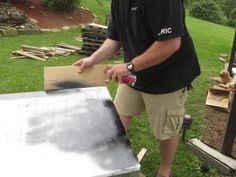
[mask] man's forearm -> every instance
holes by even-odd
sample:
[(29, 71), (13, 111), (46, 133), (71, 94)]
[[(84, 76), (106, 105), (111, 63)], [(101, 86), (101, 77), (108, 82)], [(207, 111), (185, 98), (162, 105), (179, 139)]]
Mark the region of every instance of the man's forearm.
[(154, 42), (150, 48), (148, 49), (142, 54), (134, 58), (132, 61), (135, 67), (134, 69), (135, 71), (139, 71), (150, 67), (161, 63), (171, 56), (172, 55), (178, 50), (179, 50), (181, 42), (181, 38), (179, 37), (180, 38), (170, 39), (172, 40), (158, 41)]
[(101, 61), (111, 58), (119, 51), (120, 47), (120, 42), (109, 39), (106, 39), (100, 48), (91, 55), (91, 59), (92, 59), (94, 64), (100, 63)]

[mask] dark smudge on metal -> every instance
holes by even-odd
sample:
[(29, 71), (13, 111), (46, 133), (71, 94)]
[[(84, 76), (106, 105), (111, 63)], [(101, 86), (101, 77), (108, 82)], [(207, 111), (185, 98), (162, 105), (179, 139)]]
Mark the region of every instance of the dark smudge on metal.
[(60, 89), (64, 89), (77, 88), (81, 88), (88, 87), (90, 86), (83, 83), (77, 82), (68, 81), (66, 82), (61, 82), (57, 84), (57, 88), (58, 86)]

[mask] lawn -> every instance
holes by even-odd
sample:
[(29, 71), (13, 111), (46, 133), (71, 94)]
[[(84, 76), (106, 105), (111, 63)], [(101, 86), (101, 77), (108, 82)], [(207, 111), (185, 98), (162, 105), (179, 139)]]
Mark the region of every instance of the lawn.
[[(69, 65), (78, 59), (84, 57), (80, 55), (74, 55), (67, 57), (60, 57), (51, 59), (45, 62), (43, 62), (27, 59), (10, 60), (11, 52), (20, 48), (20, 45), (25, 44), (39, 46), (52, 46), (57, 43), (62, 42), (76, 45), (80, 45), (82, 44), (73, 38), (80, 34), (80, 29), (70, 29), (72, 30), (54, 33), (31, 35), (23, 35), (15, 37), (4, 38), (0, 38), (0, 93), (11, 93), (43, 90), (43, 67), (48, 66)], [(210, 76), (217, 76), (219, 72), (225, 65), (218, 60), (218, 55), (221, 53), (229, 53), (231, 48), (234, 33), (234, 29), (199, 20), (191, 17), (187, 17), (187, 22), (189, 29), (194, 41), (201, 65), (202, 72), (201, 76), (196, 79), (193, 84), (194, 89), (190, 93), (186, 105), (186, 113), (191, 115), (194, 119), (193, 126), (191, 130), (187, 132), (187, 138), (196, 137), (201, 137), (201, 126), (204, 122), (205, 114), (205, 105), (204, 105), (207, 89), (211, 83)], [(146, 147), (148, 150), (147, 154), (142, 163), (142, 172), (148, 177), (153, 177), (160, 162), (159, 158), (160, 154), (158, 148), (158, 143), (153, 136), (149, 128), (146, 114), (143, 114), (141, 117), (135, 118), (128, 134), (131, 140), (135, 153), (137, 153), (142, 147)], [(173, 168), (173, 171), (176, 177), (209, 177), (216, 176), (214, 169), (210, 169), (210, 173), (204, 174), (200, 172), (199, 168), (202, 163), (199, 159), (190, 153), (186, 148), (184, 143), (181, 143), (179, 149)], [(102, 24), (105, 22), (105, 18), (109, 10), (109, 0), (96, 1), (92, 0), (82, 0), (82, 5), (89, 8), (97, 15)], [(117, 84), (111, 83), (109, 86), (110, 93), (114, 97)], [(109, 63), (111, 63), (115, 60), (110, 60)]]
[(98, 17), (99, 21), (101, 24), (105, 24), (110, 11), (110, 4), (111, 0), (81, 0), (81, 5), (87, 8), (92, 10), (96, 15)]

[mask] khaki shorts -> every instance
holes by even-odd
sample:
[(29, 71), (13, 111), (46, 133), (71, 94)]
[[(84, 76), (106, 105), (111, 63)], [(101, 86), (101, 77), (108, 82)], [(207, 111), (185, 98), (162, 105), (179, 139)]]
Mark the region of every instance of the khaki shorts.
[(185, 88), (181, 89), (177, 91), (166, 94), (149, 94), (141, 92), (131, 88), (124, 84), (120, 84), (118, 88), (114, 103), (117, 110), (120, 115), (129, 116), (139, 116), (142, 112), (146, 111), (148, 115), (148, 119), (152, 130), (156, 138), (160, 140), (166, 140), (172, 137), (177, 134), (180, 130), (183, 122), (183, 118), (185, 111), (184, 105), (187, 97), (187, 89)]

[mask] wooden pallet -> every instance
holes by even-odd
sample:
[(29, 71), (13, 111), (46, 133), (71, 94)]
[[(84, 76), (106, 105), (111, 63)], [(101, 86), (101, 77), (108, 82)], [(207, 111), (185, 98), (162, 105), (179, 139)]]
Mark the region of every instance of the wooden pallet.
[[(107, 38), (107, 26), (100, 25), (98, 24), (92, 23), (82, 28), (81, 30), (82, 42), (83, 40), (82, 50), (78, 53), (83, 54), (90, 55), (95, 51), (100, 48), (100, 47)], [(123, 55), (123, 51), (121, 50), (120, 50), (117, 55), (118, 56)]]
[(91, 38), (85, 37), (81, 40), (84, 42), (90, 42), (94, 43), (101, 44), (105, 41), (103, 40), (99, 40)]

